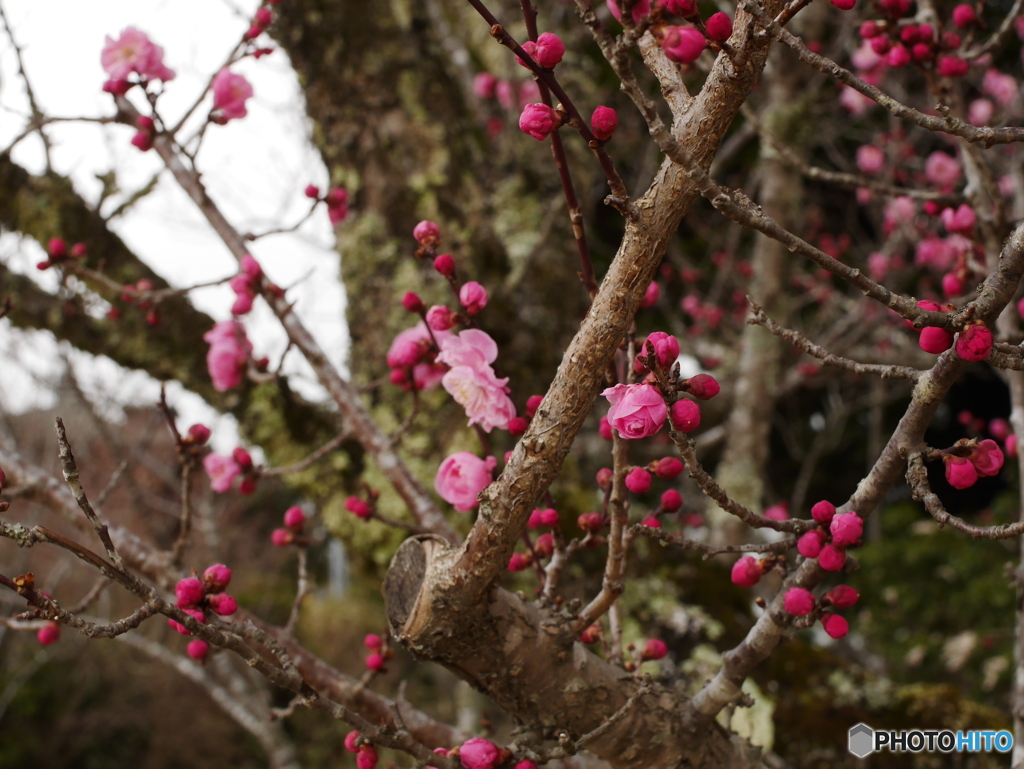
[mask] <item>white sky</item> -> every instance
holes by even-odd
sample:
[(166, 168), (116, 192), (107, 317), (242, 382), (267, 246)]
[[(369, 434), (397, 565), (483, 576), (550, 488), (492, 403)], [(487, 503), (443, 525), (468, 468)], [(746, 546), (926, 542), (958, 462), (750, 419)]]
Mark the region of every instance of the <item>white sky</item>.
[[(227, 58), (259, 4), (254, 0), (105, 0), (100, 4), (68, 0), (0, 0), (24, 55), (27, 71), (42, 111), (53, 116), (96, 116), (113, 114), (112, 98), (100, 90), (106, 78), (99, 61), (106, 34), (116, 38), (126, 26), (136, 26), (165, 50), (164, 62), (178, 73), (159, 101), (165, 121), (173, 125)], [(248, 59), (232, 68), (248, 77), (255, 90), (247, 118), (209, 128), (198, 161), (211, 196), (241, 232), (292, 226), (309, 208), (302, 189), (311, 182), (325, 189), (328, 174), (310, 144), (299, 86), (284, 54), (278, 51), (259, 60)], [(165, 170), (157, 190), (111, 226), (136, 253), (172, 285), (185, 286), (233, 275), (236, 262)], [(250, 249), (271, 279), (289, 290), (299, 313), (337, 365), (344, 365), (348, 339), (334, 237), (322, 207), (298, 232), (260, 239)], [(161, 167), (156, 153), (142, 153), (131, 146), (132, 128), (62, 123), (49, 129), (56, 171), (70, 176), (85, 199), (97, 202), (101, 186), (95, 175), (115, 170), (124, 196), (143, 186)], [(16, 411), (53, 402), (39, 383), (61, 370), (56, 344), (45, 335), (19, 333), (0, 320), (0, 358), (5, 360), (0, 396), (5, 408)], [(148, 377), (127, 376), (109, 361), (89, 364), (80, 353), (71, 356), (95, 399), (151, 403), (159, 389)], [(22, 131), (29, 108), (8, 37), (0, 35), (0, 149)], [(245, 321), (258, 356), (268, 355), (274, 364), (285, 346), (284, 334), (261, 301)], [(32, 266), (44, 256), (34, 243), (7, 236), (0, 239), (0, 259), (52, 289), (55, 277)], [(234, 294), (227, 285), (193, 292), (193, 303), (216, 319), (227, 319)], [(325, 396), (305, 363), (293, 351), (284, 366), (302, 394), (320, 400)], [(17, 145), (14, 160), (33, 171), (43, 170), (42, 142), (34, 137)], [(217, 421), (198, 399), (171, 388), (185, 421)], [(215, 427), (215, 445), (222, 450), (235, 444), (234, 426), (223, 422)], [(102, 213), (110, 212), (125, 198), (118, 195), (104, 203)], [(11, 365), (15, 351), (25, 361), (21, 367)], [(205, 118), (210, 101), (196, 112)]]

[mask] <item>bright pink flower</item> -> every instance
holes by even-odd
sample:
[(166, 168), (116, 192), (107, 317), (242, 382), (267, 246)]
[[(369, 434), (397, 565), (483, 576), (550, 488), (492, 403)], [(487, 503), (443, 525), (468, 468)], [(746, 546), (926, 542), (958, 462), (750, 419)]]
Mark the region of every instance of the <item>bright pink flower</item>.
[(818, 558), (827, 538), (825, 532), (820, 529), (814, 529), (803, 534), (799, 539), (797, 543), (797, 549), (800, 554), (806, 558)]
[(372, 509), (366, 501), (356, 496), (350, 496), (345, 500), (344, 507), (358, 517), (362, 519), (367, 520), (372, 517)]
[(854, 512), (835, 515), (831, 522), (830, 527), (834, 546), (845, 547), (855, 544), (861, 537), (863, 533), (863, 519)]
[(378, 672), (385, 672), (385, 664), (383, 656), (378, 653), (372, 653), (366, 657), (365, 662), (368, 669)]
[(502, 760), (501, 751), (491, 742), (482, 738), (472, 738), (459, 747), (459, 759), (464, 769), (495, 769)]
[(51, 621), (37, 630), (36, 638), (39, 644), (45, 646), (55, 643), (60, 638), (60, 625), (56, 622)]
[(863, 145), (857, 149), (856, 160), (858, 168), (864, 173), (872, 176), (880, 174), (885, 169), (885, 153), (880, 149), (872, 145)]
[(179, 608), (189, 607), (198, 605), (203, 600), (204, 594), (204, 587), (202, 582), (198, 578), (190, 577), (179, 581), (175, 587), (176, 603)]
[(516, 572), (522, 571), (528, 569), (532, 562), (532, 560), (529, 554), (521, 553), (516, 552), (512, 554), (506, 567), (507, 571)]
[(960, 489), (964, 489), (974, 485), (978, 477), (977, 467), (967, 458), (948, 455), (944, 457), (946, 480), (955, 488)]
[(683, 471), (684, 467), (683, 463), (678, 459), (674, 457), (664, 457), (655, 462), (652, 469), (659, 478), (670, 480), (676, 477)]
[(939, 76), (957, 78), (966, 75), (969, 70), (969, 62), (962, 58), (954, 56), (941, 56), (938, 60), (935, 70)]
[(900, 225), (912, 223), (916, 213), (916, 206), (913, 200), (906, 196), (899, 196), (889, 201), (885, 206), (883, 210), (883, 228), (886, 234), (890, 233)]
[(650, 515), (652, 516), (648, 516), (641, 521), (640, 525), (651, 528), (659, 529), (662, 528), (661, 523), (656, 516)]
[(665, 28), (665, 33), (662, 39), (662, 46), (666, 55), (670, 60), (684, 64), (690, 64), (697, 60), (706, 48), (707, 42), (703, 34), (694, 27), (686, 26), (671, 26)]
[(686, 388), (688, 393), (701, 400), (709, 400), (718, 394), (722, 388), (714, 377), (708, 374), (698, 374), (686, 380)]
[(661, 509), (666, 512), (677, 512), (682, 506), (683, 500), (679, 492), (674, 489), (669, 489), (662, 494), (660, 502)]
[(225, 121), (244, 117), (248, 114), (245, 102), (254, 95), (252, 86), (244, 76), (232, 72), (226, 68), (218, 72), (213, 81), (212, 86), (214, 101), (214, 107)]
[(520, 130), (532, 136), (538, 140), (544, 140), (548, 135), (559, 127), (562, 119), (554, 109), (541, 103), (526, 104), (519, 119)]
[(652, 661), (664, 658), (667, 654), (667, 645), (659, 639), (648, 639), (641, 654), (641, 660), (646, 661)]
[(827, 634), (832, 638), (836, 639), (841, 638), (847, 635), (849, 631), (849, 622), (843, 617), (836, 614), (822, 614), (821, 621), (823, 626)]
[[(1009, 423), (1005, 419), (997, 418), (990, 421), (987, 428), (991, 435), (997, 440), (1005, 440), (1007, 436), (1012, 432)], [(2, 476), (0, 476), (0, 485), (2, 485)]]
[(209, 440), (211, 436), (211, 432), (208, 427), (200, 423), (189, 426), (184, 442), (194, 446), (201, 446), (206, 444)]
[(379, 759), (376, 748), (372, 745), (362, 745), (358, 750), (356, 757), (356, 761), (357, 769), (376, 769)]
[(626, 475), (625, 484), (631, 492), (639, 494), (646, 493), (650, 489), (652, 480), (649, 472), (645, 468), (635, 467)]
[(654, 332), (648, 336), (643, 346), (642, 353), (646, 356), (648, 343), (654, 348), (657, 360), (662, 367), (667, 370), (673, 365), (679, 356), (680, 350), (679, 342), (675, 337), (663, 332)]
[(534, 544), (534, 550), (538, 557), (543, 558), (550, 557), (554, 551), (554, 538), (552, 533), (548, 532), (539, 536)]
[(949, 349), (953, 343), (953, 336), (952, 332), (936, 327), (925, 327), (921, 332), (919, 339), (919, 346), (924, 351), (933, 354), (939, 354)]
[(175, 77), (175, 73), (163, 64), (163, 48), (152, 43), (146, 34), (134, 27), (125, 28), (116, 41), (107, 35), (105, 45), (101, 53), (101, 65), (113, 81), (126, 80), (131, 73), (135, 73), (146, 79), (169, 81)]
[(788, 502), (781, 502), (766, 509), (763, 514), (764, 517), (770, 520), (781, 521), (788, 520), (789, 516), (788, 509)]
[(460, 288), (459, 295), (460, 303), (466, 310), (470, 316), (475, 316), (486, 307), (488, 300), (488, 294), (485, 288), (477, 282), (473, 281), (468, 281)]
[(967, 204), (962, 204), (957, 209), (949, 208), (944, 209), (941, 214), (942, 221), (948, 231), (952, 233), (970, 234), (976, 222), (976, 216), (972, 208)]
[(970, 102), (968, 110), (968, 122), (977, 126), (983, 126), (988, 124), (991, 120), (995, 111), (995, 105), (990, 99), (975, 99)]
[(297, 506), (292, 506), (285, 511), (283, 520), (286, 527), (298, 532), (302, 529), (306, 518), (301, 508)]
[(956, 351), (958, 356), (964, 360), (974, 362), (985, 360), (991, 351), (993, 342), (993, 337), (991, 332), (983, 322), (978, 321), (968, 324), (959, 334), (956, 341)]
[(859, 599), (859, 593), (854, 589), (845, 585), (838, 585), (830, 591), (824, 596), (824, 600), (837, 608), (842, 609), (849, 608), (856, 604)]
[(720, 43), (725, 42), (731, 36), (733, 29), (733, 23), (731, 18), (726, 14), (722, 12), (717, 12), (708, 18), (705, 24), (708, 36), (713, 40)]
[(402, 299), (403, 308), (407, 311), (413, 313), (419, 313), (425, 311), (425, 306), (421, 298), (414, 292), (406, 292)]
[(664, 424), (668, 411), (663, 398), (655, 387), (643, 384), (624, 385), (619, 384), (605, 390), (601, 393), (612, 405), (608, 415), (609, 422), (622, 438), (637, 439), (656, 434)]
[(467, 512), (478, 505), (477, 497), (484, 488), (492, 482), (492, 472), (498, 463), (493, 456), (484, 460), (469, 452), (459, 452), (446, 458), (441, 464), (436, 474), (434, 483), (435, 489), (443, 499), (453, 505), (458, 512)]
[(793, 616), (804, 616), (810, 613), (814, 609), (815, 601), (811, 592), (804, 588), (798, 587), (793, 587), (788, 590), (784, 598), (784, 606), (786, 611)]
[(685, 18), (693, 16), (697, 11), (697, 5), (696, 0), (663, 0), (662, 7), (675, 15)]
[(214, 564), (206, 569), (203, 575), (203, 581), (208, 590), (215, 592), (223, 591), (229, 584), (232, 576), (232, 570), (223, 564)]
[(671, 410), (671, 420), (674, 427), (681, 432), (691, 432), (699, 427), (701, 418), (700, 409), (698, 404), (687, 399), (681, 399), (672, 405)]
[(941, 283), (944, 294), (948, 297), (956, 297), (963, 293), (965, 287), (963, 279), (956, 273), (951, 272), (943, 275)]
[(534, 45), (533, 50), (528, 52), (541, 67), (552, 68), (560, 62), (564, 56), (565, 52), (565, 46), (558, 36), (552, 33), (544, 33), (539, 35), (538, 39)]
[(989, 477), (997, 475), (1000, 471), (1004, 463), (1004, 456), (997, 443), (991, 439), (986, 439), (979, 442), (969, 458), (976, 469), (979, 477)]
[(231, 488), (234, 478), (243, 472), (233, 458), (215, 454), (210, 454), (203, 458), (203, 466), (210, 480), (212, 490), (219, 493), (225, 493)]
[(962, 170), (961, 165), (957, 159), (941, 151), (934, 151), (927, 157), (925, 164), (925, 176), (928, 181), (944, 191), (951, 191), (961, 178)]
[(237, 602), (235, 598), (226, 593), (218, 593), (209, 596), (208, 601), (211, 608), (215, 613), (221, 616), (229, 616), (235, 613), (238, 608)]
[(827, 544), (822, 549), (818, 557), (818, 561), (821, 568), (827, 571), (838, 571), (842, 569), (846, 561), (846, 552), (843, 548), (835, 546), (834, 544)]
[(731, 572), (731, 581), (741, 587), (751, 587), (757, 584), (764, 572), (761, 562), (753, 556), (749, 555), (745, 555), (738, 560), (734, 565)]
[(237, 321), (229, 320), (218, 323), (202, 337), (210, 346), (206, 359), (209, 373), (215, 390), (224, 392), (240, 385), (246, 365), (252, 351), (252, 346), (246, 337), (244, 326)]
[(505, 430), (509, 421), (516, 416), (515, 407), (508, 395), (507, 378), (497, 378), (491, 366), (497, 356), (497, 345), (489, 335), (478, 329), (466, 329), (457, 336), (449, 334), (446, 338), (438, 340), (442, 349), (436, 360), (452, 367), (442, 378), (442, 385), (464, 409), (469, 420), (468, 425), (479, 424), (488, 433), (495, 427)]
[(523, 435), (527, 431), (529, 424), (527, 420), (521, 417), (512, 417), (508, 422), (506, 428), (512, 436), (517, 437)]
[(394, 368), (412, 367), (420, 363), (430, 353), (432, 342), (431, 334), (422, 320), (415, 326), (399, 333), (393, 341), (386, 355), (386, 361), (389, 367)]
[(583, 531), (595, 534), (603, 528), (604, 524), (604, 520), (600, 513), (595, 512), (591, 512), (580, 515), (577, 520), (577, 524)]
[(198, 661), (203, 659), (208, 655), (209, 649), (209, 643), (199, 639), (194, 639), (187, 644), (186, 651), (188, 656), (192, 659)]
[(279, 528), (272, 531), (271, 538), (272, 544), (277, 547), (284, 547), (294, 542), (295, 540), (295, 535), (293, 531), (285, 528)]
[[(631, 14), (634, 24), (638, 24), (651, 12), (651, 5), (650, 0), (636, 0), (633, 6)], [(606, 0), (607, 6), (614, 18), (621, 22), (621, 11), (619, 6), (617, 0)]]
[(534, 509), (530, 515), (527, 524), (529, 529), (537, 529), (544, 525), (541, 518), (542, 509)]
[(594, 110), (591, 121), (591, 128), (594, 135), (599, 141), (608, 141), (614, 133), (617, 127), (617, 112), (612, 108), (604, 106), (599, 106)]
[(364, 646), (369, 650), (379, 652), (383, 650), (383, 639), (378, 634), (367, 634), (364, 639)]
[(830, 0), (834, 7), (840, 10), (844, 10), (845, 11), (850, 10), (856, 5), (856, 0)]
[(346, 750), (353, 753), (358, 752), (358, 742), (361, 736), (360, 732), (353, 730), (348, 733), (345, 738), (343, 743)]
[(960, 28), (966, 28), (972, 25), (976, 22), (976, 14), (972, 6), (965, 4), (956, 6), (953, 10), (952, 15), (953, 23)]

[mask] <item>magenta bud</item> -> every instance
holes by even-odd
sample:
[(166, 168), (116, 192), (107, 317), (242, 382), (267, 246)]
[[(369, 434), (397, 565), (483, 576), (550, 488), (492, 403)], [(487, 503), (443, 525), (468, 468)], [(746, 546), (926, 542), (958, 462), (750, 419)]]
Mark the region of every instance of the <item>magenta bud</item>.
[(641, 660), (646, 661), (651, 661), (663, 659), (667, 654), (667, 645), (659, 639), (648, 639), (641, 654)]
[(179, 608), (191, 607), (197, 605), (203, 600), (204, 594), (204, 587), (202, 582), (194, 576), (180, 580), (177, 584), (175, 588), (176, 601)]
[(283, 521), (286, 527), (298, 533), (302, 530), (306, 517), (300, 507), (296, 506), (292, 506), (286, 510), (283, 517)]
[(719, 43), (725, 42), (731, 36), (733, 29), (733, 23), (731, 18), (726, 14), (722, 12), (718, 12), (709, 17), (705, 23), (705, 26), (709, 37)]
[(808, 590), (798, 587), (793, 587), (788, 590), (784, 598), (784, 606), (786, 611), (793, 616), (804, 616), (813, 611), (815, 603), (813, 595)]
[(209, 651), (209, 643), (199, 639), (194, 639), (187, 644), (186, 651), (188, 656), (192, 659), (198, 661), (206, 658)]
[(420, 313), (425, 311), (425, 306), (423, 302), (417, 294), (413, 292), (407, 292), (402, 299), (402, 305), (408, 312), (415, 313)]
[(203, 576), (203, 581), (208, 588), (217, 592), (224, 590), (229, 585), (232, 575), (232, 570), (223, 564), (214, 564), (206, 569)]
[(196, 423), (189, 427), (186, 436), (187, 443), (198, 446), (205, 445), (211, 437), (211, 430), (206, 426), (200, 423)]
[(608, 141), (614, 133), (617, 127), (617, 114), (615, 109), (604, 106), (598, 106), (593, 113), (591, 123), (592, 132), (599, 141)]
[(438, 273), (447, 278), (453, 277), (456, 269), (454, 258), (449, 254), (441, 254), (434, 259), (434, 268)]

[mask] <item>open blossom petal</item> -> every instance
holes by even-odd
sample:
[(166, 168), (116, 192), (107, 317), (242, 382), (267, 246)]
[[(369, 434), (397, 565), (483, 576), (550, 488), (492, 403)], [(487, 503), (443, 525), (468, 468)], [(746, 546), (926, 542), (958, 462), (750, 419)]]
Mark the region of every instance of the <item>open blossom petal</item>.
[(204, 340), (211, 345), (207, 355), (208, 369), (215, 389), (221, 393), (238, 386), (241, 382), (246, 365), (252, 351), (252, 346), (246, 336), (244, 326), (236, 321), (221, 321), (203, 336)]
[(469, 452), (459, 452), (446, 458), (442, 463), (435, 477), (435, 489), (442, 498), (451, 504), (460, 512), (467, 512), (478, 505), (477, 496), (492, 481), (492, 472), (496, 465), (495, 457), (489, 457), (484, 460)]
[(214, 98), (214, 108), (220, 111), (225, 119), (243, 118), (248, 114), (245, 102), (254, 95), (252, 86), (244, 76), (232, 72), (226, 68), (219, 71), (213, 80), (212, 87)]
[(441, 352), (436, 359), (452, 368), (442, 378), (442, 385), (465, 410), (470, 424), (479, 424), (487, 432), (496, 427), (504, 429), (516, 414), (514, 405), (508, 397), (507, 378), (497, 378), (490, 364), (497, 358), (497, 345), (487, 333), (477, 329), (466, 329), (456, 336), (451, 334), (439, 341)]
[(134, 27), (127, 27), (116, 40), (108, 36), (101, 54), (101, 64), (112, 80), (125, 80), (130, 74), (135, 73), (150, 79), (171, 80), (176, 74), (164, 65), (163, 60), (164, 51), (161, 47), (152, 43), (146, 34)]

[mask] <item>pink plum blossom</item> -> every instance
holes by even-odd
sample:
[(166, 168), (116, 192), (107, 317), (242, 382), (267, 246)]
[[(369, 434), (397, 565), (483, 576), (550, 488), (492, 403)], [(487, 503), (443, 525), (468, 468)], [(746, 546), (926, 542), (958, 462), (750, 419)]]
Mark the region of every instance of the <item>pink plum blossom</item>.
[(494, 744), (484, 738), (472, 738), (459, 747), (458, 754), (459, 760), (464, 769), (494, 769), (502, 762), (502, 753)]
[(188, 643), (186, 650), (187, 655), (192, 659), (198, 661), (203, 659), (208, 655), (209, 649), (209, 644), (201, 639), (195, 639)]
[(1020, 89), (1016, 79), (1012, 76), (994, 69), (988, 69), (983, 77), (981, 91), (992, 98), (1002, 107), (1011, 107), (1019, 97)]
[(788, 590), (784, 598), (784, 606), (786, 611), (793, 616), (804, 616), (810, 613), (814, 609), (815, 601), (811, 592), (804, 588), (798, 587), (793, 587)]
[(677, 512), (682, 506), (683, 500), (679, 492), (674, 489), (669, 489), (662, 493), (660, 501), (660, 506), (663, 511), (668, 512)]
[(459, 295), (460, 304), (465, 308), (467, 313), (471, 316), (475, 316), (487, 305), (488, 299), (488, 294), (485, 288), (477, 282), (473, 281), (468, 281), (460, 288)]
[(925, 327), (921, 332), (919, 339), (919, 346), (924, 351), (933, 354), (939, 354), (949, 349), (953, 343), (953, 334), (948, 330), (936, 327)]
[(685, 399), (681, 399), (672, 405), (671, 410), (671, 417), (672, 425), (681, 432), (690, 432), (697, 429), (700, 425), (701, 417), (700, 409), (698, 404), (692, 401)]
[(951, 191), (960, 179), (962, 172), (961, 164), (957, 159), (941, 151), (935, 151), (930, 154), (925, 162), (925, 176), (928, 182), (938, 187), (944, 191)]
[(824, 614), (821, 618), (822, 624), (826, 632), (831, 638), (836, 639), (841, 638), (847, 635), (849, 631), (849, 622), (843, 617), (836, 614)]
[(126, 27), (116, 41), (107, 35), (105, 45), (101, 53), (101, 65), (113, 81), (126, 80), (130, 74), (135, 73), (146, 79), (169, 81), (175, 77), (175, 72), (163, 64), (163, 48), (151, 42), (147, 35), (134, 27)]
[(441, 464), (436, 474), (434, 483), (435, 489), (443, 499), (453, 505), (458, 512), (467, 512), (478, 505), (477, 496), (492, 480), (492, 472), (498, 463), (493, 456), (484, 460), (469, 452), (459, 452), (446, 458)]
[(203, 581), (207, 588), (213, 592), (218, 592), (223, 590), (229, 585), (232, 576), (232, 572), (230, 568), (223, 564), (214, 564), (206, 569), (203, 575)]
[(989, 477), (997, 475), (1000, 471), (1004, 463), (1004, 456), (997, 443), (991, 439), (986, 439), (979, 442), (969, 458), (976, 469), (979, 477)]
[(655, 387), (643, 384), (630, 385), (618, 384), (605, 390), (601, 393), (612, 405), (608, 415), (609, 422), (622, 438), (637, 439), (656, 434), (663, 426), (668, 413), (668, 409), (661, 395)]
[(559, 127), (562, 119), (554, 109), (541, 103), (526, 104), (521, 114), (519, 122), (520, 130), (532, 136), (538, 140), (542, 140)]
[(670, 480), (676, 477), (683, 471), (684, 467), (683, 463), (678, 459), (674, 457), (664, 457), (655, 462), (652, 467), (653, 472), (660, 478)]
[(36, 634), (37, 640), (39, 644), (45, 646), (53, 644), (59, 639), (61, 631), (60, 626), (57, 622), (52, 621), (39, 628)]
[(733, 29), (733, 23), (731, 18), (724, 12), (717, 12), (709, 17), (705, 22), (705, 26), (708, 36), (713, 40), (720, 43), (725, 42), (731, 36)]
[(514, 405), (508, 397), (507, 378), (497, 378), (490, 364), (494, 362), (498, 352), (496, 342), (485, 332), (478, 329), (466, 329), (457, 336), (449, 334), (443, 341), (439, 340), (441, 352), (437, 357), (438, 361), (452, 367), (442, 378), (442, 385), (465, 410), (469, 421), (468, 425), (479, 424), (488, 433), (495, 427), (504, 429), (516, 414)]
[(797, 549), (800, 554), (806, 558), (814, 558), (818, 557), (824, 545), (826, 538), (825, 532), (819, 529), (815, 529), (807, 532), (800, 537), (797, 543)]
[(684, 64), (690, 64), (697, 60), (706, 48), (707, 42), (703, 34), (696, 28), (689, 26), (674, 26), (666, 28), (661, 42), (666, 55), (670, 60)]
[(830, 531), (835, 545), (843, 547), (853, 545), (861, 538), (863, 531), (863, 519), (854, 512), (835, 515), (830, 524)]
[(214, 101), (214, 109), (218, 111), (223, 120), (243, 118), (248, 114), (245, 102), (254, 95), (252, 86), (244, 76), (232, 72), (225, 68), (218, 72), (213, 81), (212, 86)]
[(837, 608), (842, 609), (850, 608), (858, 602), (859, 598), (859, 593), (854, 589), (845, 585), (838, 585), (827, 593), (824, 597), (826, 601)]
[(617, 127), (617, 112), (612, 108), (604, 106), (599, 106), (594, 110), (591, 121), (591, 128), (594, 135), (599, 141), (608, 141), (614, 133)]
[(562, 60), (566, 49), (564, 44), (557, 35), (550, 33), (542, 33), (538, 38), (531, 51), (527, 51), (541, 67), (552, 68)]
[(974, 362), (985, 360), (991, 351), (993, 343), (993, 334), (982, 321), (977, 321), (966, 326), (959, 334), (956, 341), (956, 351), (958, 356), (964, 360)]
[(873, 176), (880, 174), (885, 169), (885, 153), (880, 149), (872, 145), (864, 145), (858, 148), (856, 155), (856, 160), (858, 168), (864, 173)]
[(731, 581), (735, 584), (742, 587), (751, 587), (757, 584), (764, 572), (761, 562), (755, 556), (747, 555), (740, 558), (734, 565), (731, 572)]
[(242, 470), (232, 457), (215, 454), (210, 454), (203, 458), (203, 466), (210, 480), (212, 490), (219, 493), (224, 493), (230, 489), (235, 477), (241, 474)]
[(246, 365), (252, 351), (252, 346), (246, 337), (244, 326), (237, 321), (229, 320), (218, 323), (202, 337), (210, 346), (206, 359), (209, 372), (215, 389), (220, 392), (225, 392), (241, 384)]
[(962, 204), (957, 209), (949, 208), (943, 210), (941, 216), (942, 221), (948, 231), (952, 233), (961, 233), (966, 234), (970, 233), (976, 222), (976, 216), (972, 208), (967, 204)]
[(846, 553), (844, 549), (833, 544), (827, 544), (822, 549), (818, 557), (818, 561), (821, 568), (827, 571), (838, 571), (842, 569), (846, 561)]
[(176, 605), (180, 608), (195, 606), (201, 602), (204, 596), (204, 587), (202, 582), (196, 577), (189, 577), (179, 581), (175, 587)]
[(651, 475), (645, 468), (635, 467), (626, 475), (625, 482), (627, 487), (631, 492), (639, 494), (646, 493), (650, 489), (652, 480)]
[(960, 489), (964, 489), (974, 485), (978, 477), (977, 467), (967, 458), (948, 455), (944, 459), (946, 480), (955, 488)]
[(648, 661), (655, 661), (664, 658), (667, 654), (668, 649), (664, 641), (657, 639), (648, 639), (641, 653), (641, 660)]
[[(636, 0), (632, 8), (631, 14), (634, 24), (639, 24), (641, 20), (651, 12), (651, 4), (650, 0)], [(606, 0), (607, 7), (615, 19), (621, 22), (621, 11), (619, 6), (617, 0)]]

